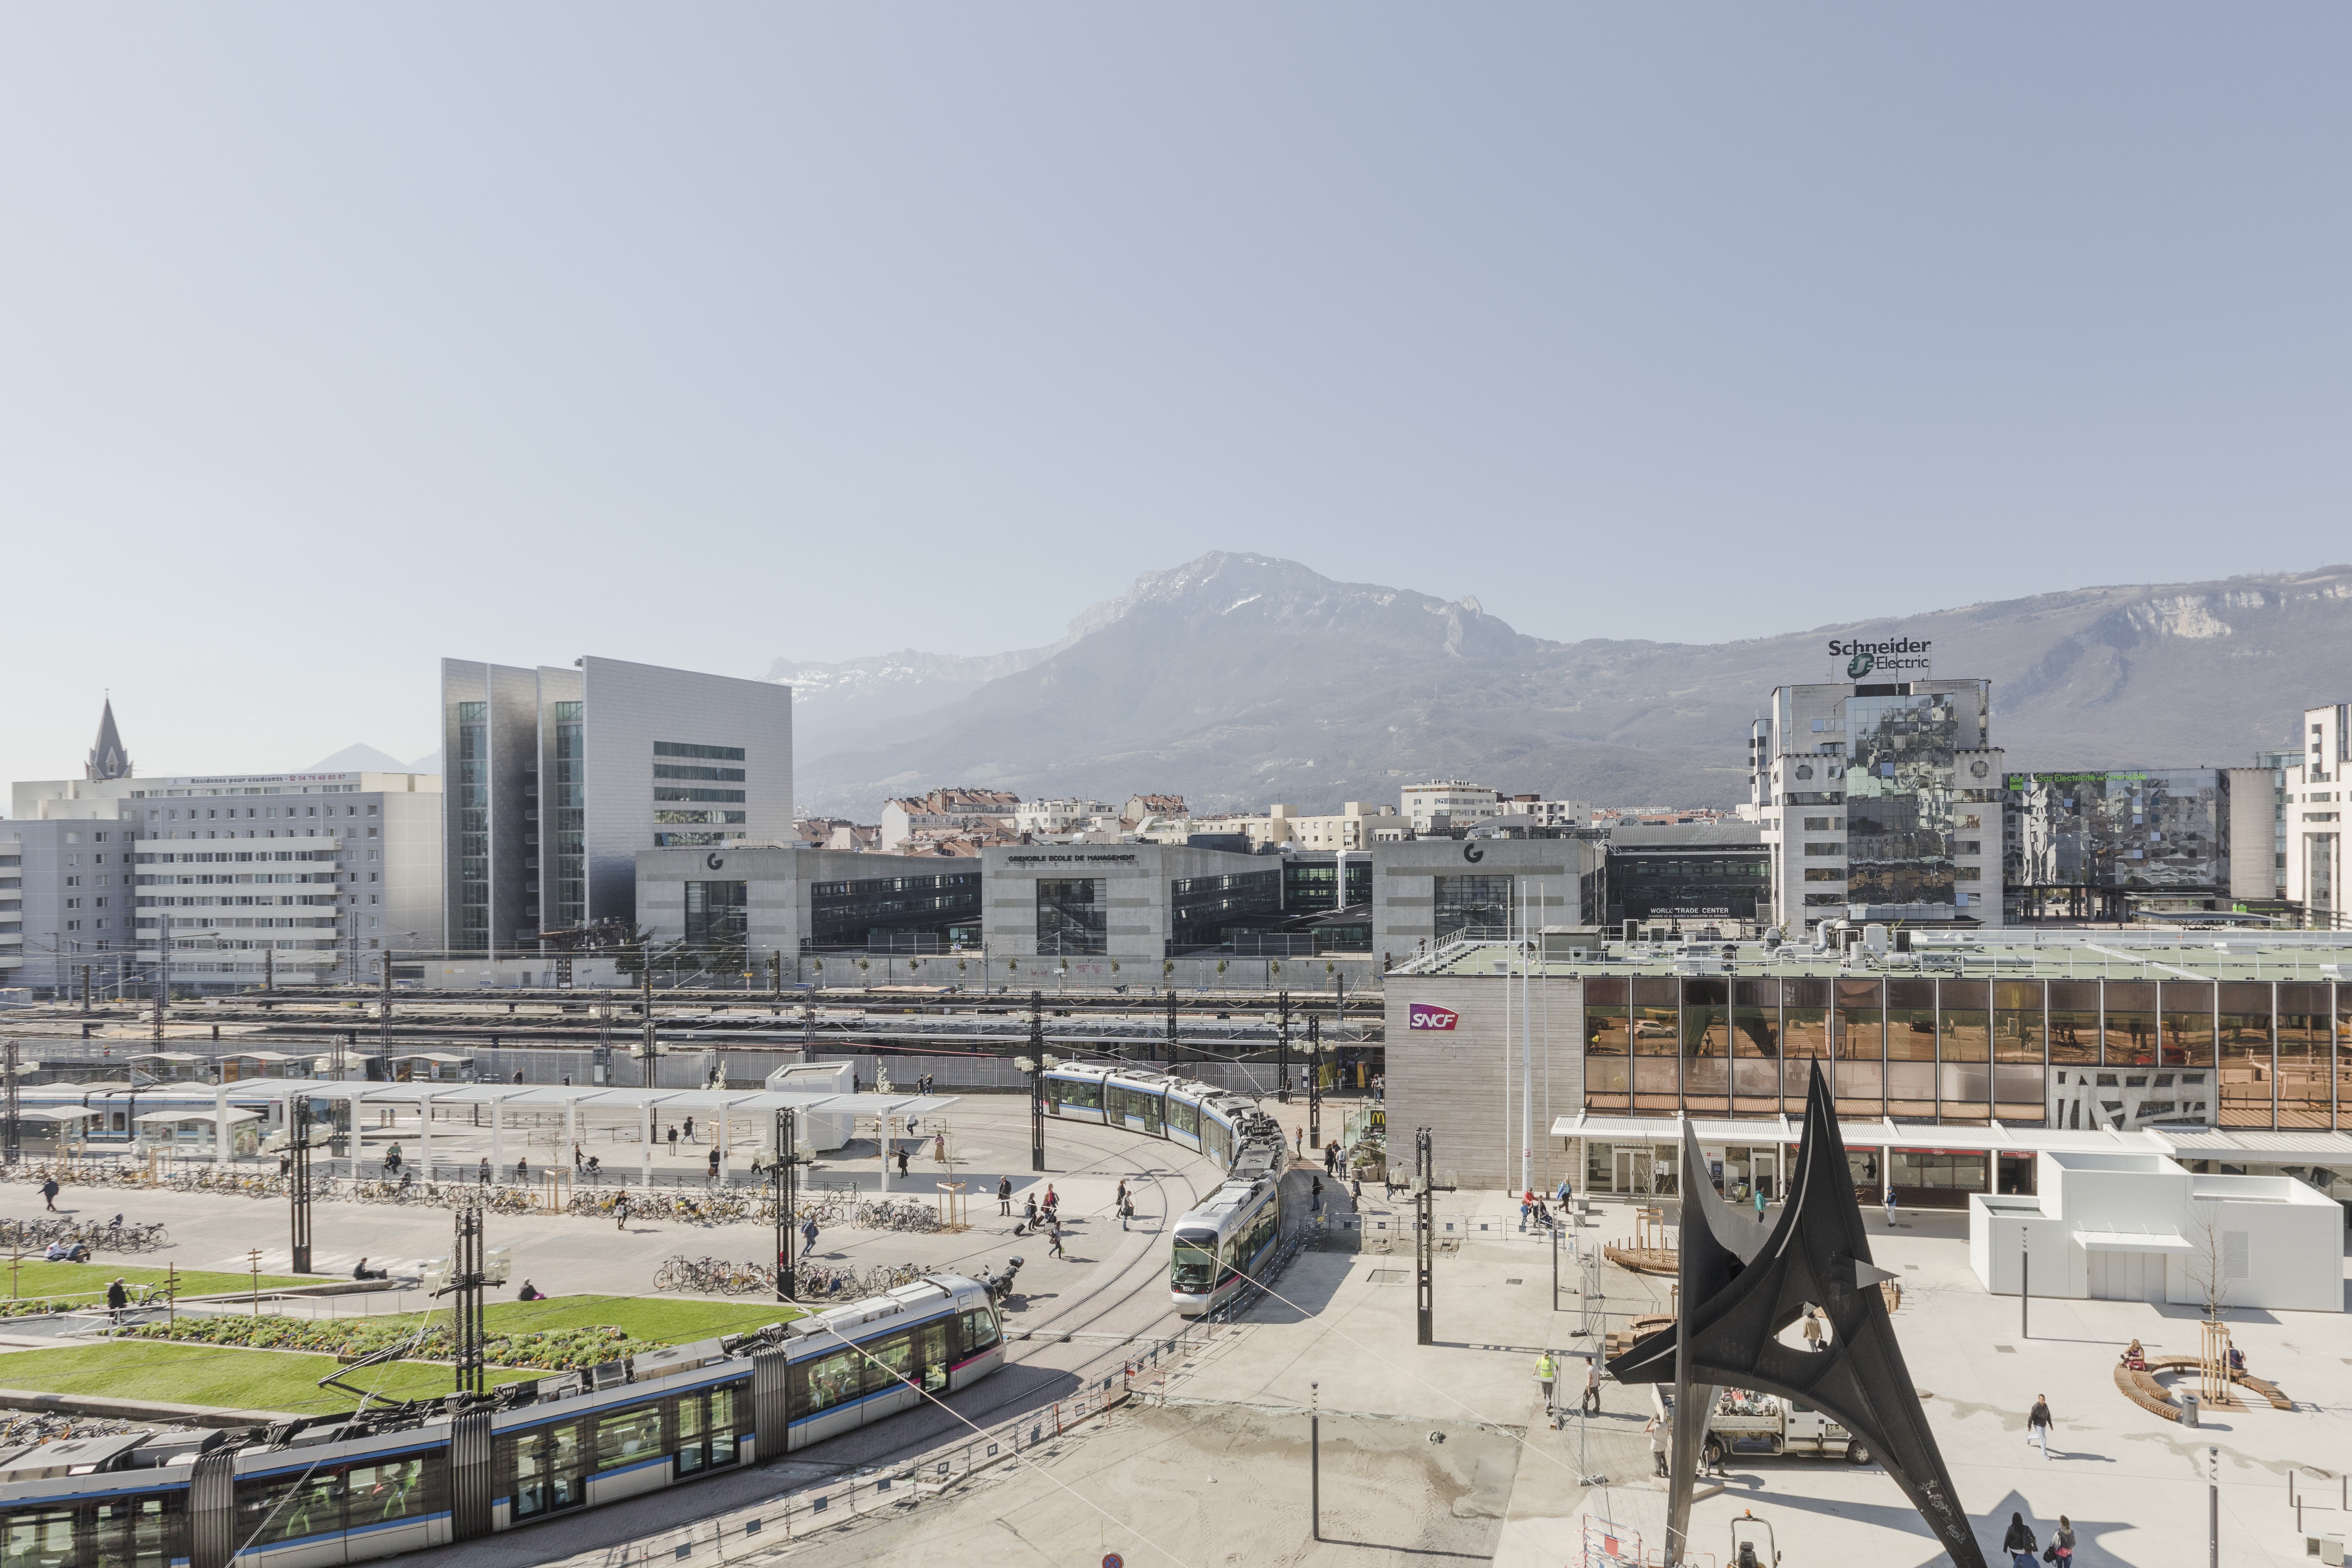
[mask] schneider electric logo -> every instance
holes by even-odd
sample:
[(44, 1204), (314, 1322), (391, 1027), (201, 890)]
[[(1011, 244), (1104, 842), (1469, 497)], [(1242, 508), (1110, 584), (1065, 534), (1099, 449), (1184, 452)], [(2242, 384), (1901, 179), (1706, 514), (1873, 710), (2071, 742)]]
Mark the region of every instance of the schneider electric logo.
[(1845, 658), (1847, 679), (1858, 681), (1875, 671), (1903, 670), (1924, 674), (1931, 670), (1931, 640), (1895, 638), (1874, 642), (1832, 639), (1826, 645), (1832, 658)]
[(1408, 1027), (1412, 1030), (1435, 1030), (1453, 1031), (1456, 1026), (1459, 1016), (1456, 1012), (1427, 1004), (1415, 1003), (1408, 1005)]

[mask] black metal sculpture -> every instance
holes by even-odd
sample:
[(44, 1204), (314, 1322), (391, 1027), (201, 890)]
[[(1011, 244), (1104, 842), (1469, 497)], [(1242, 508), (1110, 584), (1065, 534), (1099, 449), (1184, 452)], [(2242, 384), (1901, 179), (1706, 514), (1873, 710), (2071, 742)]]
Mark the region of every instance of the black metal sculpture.
[[(1667, 1561), (1679, 1563), (1685, 1555), (1690, 1498), (1708, 1414), (1718, 1385), (1761, 1389), (1814, 1406), (1876, 1452), (1957, 1568), (1985, 1568), (1985, 1561), (1926, 1421), (1876, 1283), (1892, 1277), (1874, 1266), (1827, 1087), (1818, 1064), (1813, 1065), (1797, 1167), (1777, 1225), (1759, 1242), (1715, 1197), (1693, 1133), (1685, 1127), (1677, 1325), (1643, 1338), (1609, 1366), (1622, 1384), (1673, 1383), (1676, 1392), (1668, 1508)], [(1811, 1305), (1823, 1312), (1832, 1331), (1827, 1349), (1814, 1352), (1785, 1344), (1778, 1338)]]

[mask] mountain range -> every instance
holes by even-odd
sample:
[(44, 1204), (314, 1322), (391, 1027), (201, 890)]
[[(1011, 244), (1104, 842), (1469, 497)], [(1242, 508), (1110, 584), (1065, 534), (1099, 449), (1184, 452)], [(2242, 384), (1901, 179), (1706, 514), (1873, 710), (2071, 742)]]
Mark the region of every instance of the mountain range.
[(2016, 767), (2057, 768), (2251, 763), (2254, 751), (2288, 742), (2303, 707), (2344, 699), (2352, 678), (2352, 566), (2202, 583), (2092, 587), (1709, 645), (1601, 638), (1563, 643), (1523, 635), (1468, 598), (1448, 601), (1399, 587), (1336, 582), (1290, 560), (1217, 552), (1139, 579), (1128, 594), (1085, 610), (1054, 646), (976, 658), (903, 652), (832, 664), (778, 662), (769, 677), (795, 686), (797, 807), (871, 819), (885, 796), (950, 783), (1117, 800), (1141, 790), (1183, 793), (1197, 809), (1330, 808), (1347, 800), (1394, 801), (1400, 786), (1436, 776), (1601, 804), (1727, 805), (1745, 797), (1746, 731), (1775, 685), (1845, 679), (1828, 642), (1908, 637), (1931, 643), (1936, 674), (1992, 680), (1992, 738)]

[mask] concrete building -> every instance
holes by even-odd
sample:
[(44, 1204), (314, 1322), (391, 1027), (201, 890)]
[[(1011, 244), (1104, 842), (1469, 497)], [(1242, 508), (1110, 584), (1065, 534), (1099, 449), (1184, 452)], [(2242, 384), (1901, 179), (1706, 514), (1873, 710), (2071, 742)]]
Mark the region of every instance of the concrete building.
[(775, 847), (732, 847), (722, 849), (647, 849), (636, 855), (638, 919), (654, 944), (681, 943), (702, 952), (747, 949), (755, 965), (768, 953), (884, 952), (929, 953), (979, 948), (982, 937), (982, 864), (979, 860)]
[(1499, 934), (1505, 927), (1590, 926), (1598, 923), (1605, 910), (1605, 850), (1595, 837), (1487, 839), (1442, 837), (1381, 845), (1372, 849), (1372, 951), (1398, 963), (1427, 954), (1457, 939)]
[(1231, 933), (1278, 924), (1282, 918), (1282, 865), (1279, 858), (1141, 843), (990, 847), (982, 857), (985, 939), (990, 952), (1021, 956), (1080, 955), (1152, 963), (1228, 941)]
[(2328, 930), (2352, 929), (2352, 891), (2347, 891), (2344, 819), (2348, 799), (2346, 774), (2352, 763), (2352, 705), (2340, 704), (2306, 710), (2300, 725), (2305, 749), (2284, 768), (2284, 898), (2301, 908), (2305, 924)]
[(1498, 799), (1496, 815), (1501, 818), (1530, 821), (1535, 825), (1552, 827), (1581, 827), (1590, 826), (1592, 811), (1591, 804), (1567, 800), (1550, 800), (1535, 794), (1519, 794)]
[(446, 799), (444, 944), (453, 952), (495, 953), (536, 952), (542, 932), (635, 924), (635, 853), (643, 848), (789, 842), (793, 836), (791, 689), (785, 686), (588, 657), (567, 668), (528, 668), (445, 659), (442, 665), (442, 717), (450, 784)]
[(1989, 742), (1990, 681), (1921, 679), (1783, 686), (1772, 692), (1769, 716), (1755, 722), (1750, 738), (1752, 814), (1772, 855), (1773, 921), (1793, 935), (1833, 918), (1999, 925), (2002, 921), (2003, 753)]
[(2203, 1307), (2210, 1299), (2229, 1309), (2342, 1312), (2343, 1209), (2304, 1182), (2282, 1176), (2196, 1174), (2174, 1159), (2151, 1152), (2041, 1152), (2035, 1154), (2036, 1179), (2032, 1194), (1969, 1194), (1969, 1266), (1989, 1292), (2014, 1296), (2028, 1282), (2034, 1296), (2065, 1299), (2138, 1300)]
[(1401, 812), (1411, 832), (1416, 835), (1466, 827), (1497, 814), (1499, 794), (1491, 788), (1461, 781), (1438, 781), (1404, 787), (1401, 795)]

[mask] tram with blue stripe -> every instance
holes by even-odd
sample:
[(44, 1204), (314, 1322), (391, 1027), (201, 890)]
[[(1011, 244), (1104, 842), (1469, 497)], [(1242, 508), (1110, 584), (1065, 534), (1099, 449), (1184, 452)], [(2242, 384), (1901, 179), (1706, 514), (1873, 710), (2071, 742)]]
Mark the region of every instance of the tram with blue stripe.
[(883, 1419), (994, 1373), (1004, 1358), (1002, 1323), (984, 1285), (946, 1274), (756, 1332), (653, 1352), (593, 1370), (501, 1386), (485, 1400), (415, 1403), (227, 1434), (156, 1433), (142, 1440), (69, 1439), (0, 1454), (0, 1561), (12, 1568), (319, 1568), (459, 1542), (744, 1467)]

